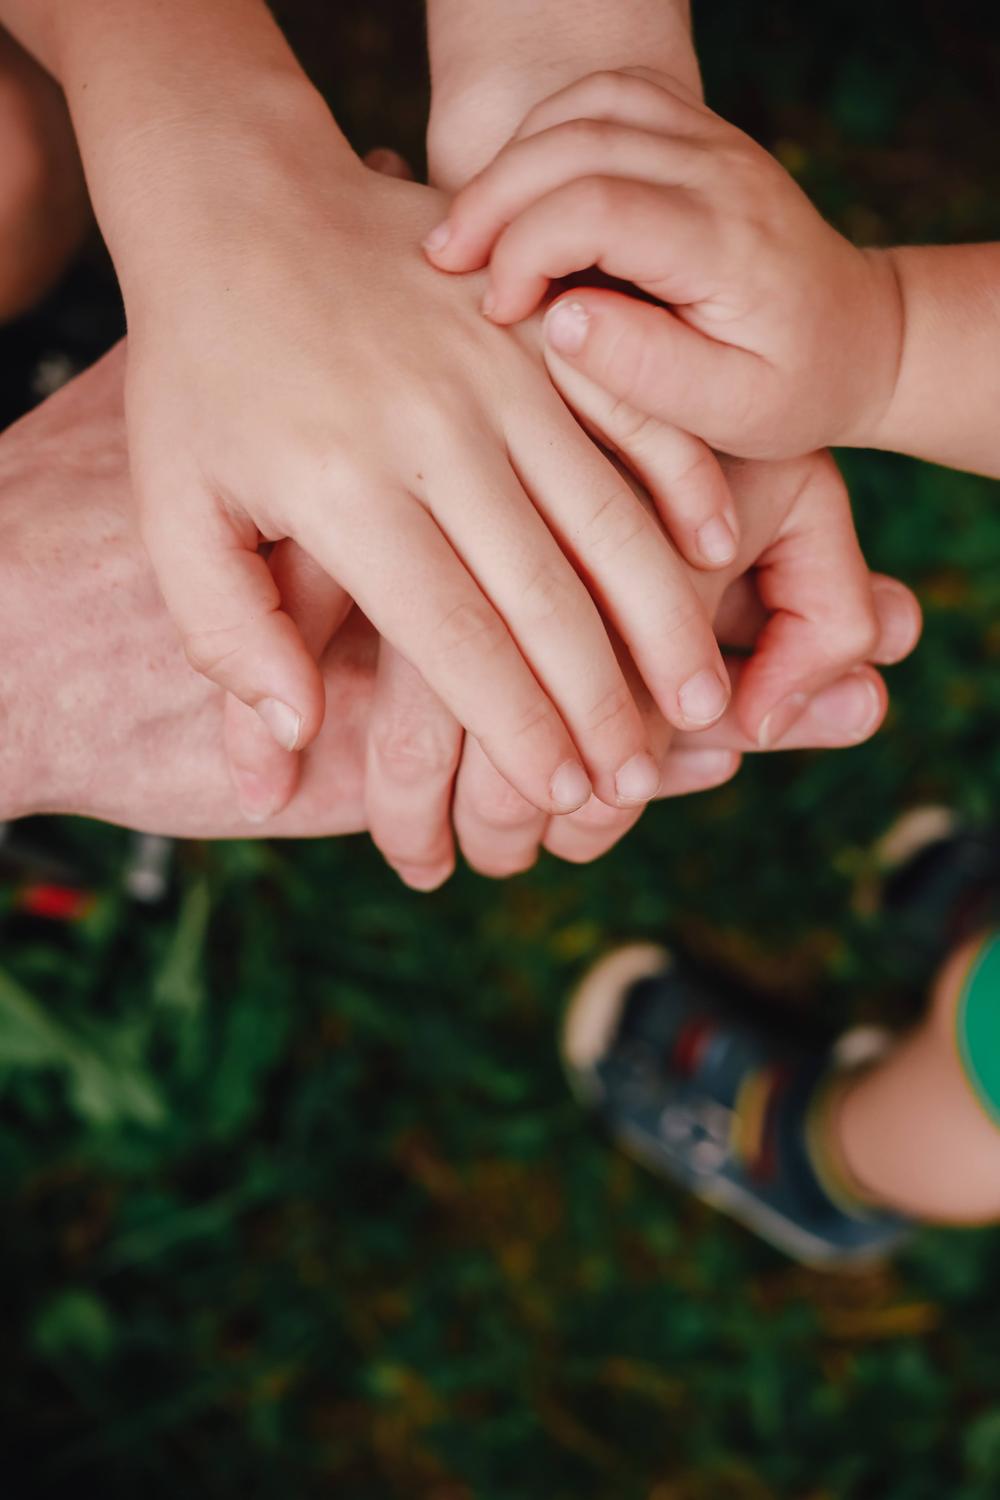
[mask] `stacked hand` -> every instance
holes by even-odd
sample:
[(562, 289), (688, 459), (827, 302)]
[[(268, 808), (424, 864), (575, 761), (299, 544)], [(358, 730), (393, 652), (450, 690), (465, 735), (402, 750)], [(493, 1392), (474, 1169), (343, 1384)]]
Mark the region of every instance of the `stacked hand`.
[[(422, 265), (416, 243), (443, 203), (431, 190), (378, 179), (358, 166), (347, 224), (362, 222), (380, 250), (338, 288), (340, 316), (334, 345), (310, 333), (310, 317), (329, 293), (304, 256), (317, 224), (266, 233), (264, 268), (231, 251), (233, 306), (212, 284), (190, 288), (210, 355), (197, 362), (169, 321), (170, 296), (144, 307), (130, 360), (131, 453), (147, 536), (168, 602), (185, 618), (188, 656), (257, 711), (229, 698), (225, 738), (243, 812), (270, 832), (321, 831), (363, 820), (402, 877), (424, 889), (440, 883), (454, 863), (452, 825), (471, 864), (495, 875), (525, 867), (542, 844), (570, 858), (590, 858), (617, 839), (650, 797), (696, 791), (732, 776), (746, 748), (855, 743), (878, 727), (885, 691), (869, 664), (903, 656), (920, 631), (917, 606), (903, 586), (867, 574), (837, 471), (819, 454), (772, 465), (719, 461), (701, 438), (646, 416), (646, 388), (635, 382), (636, 407), (547, 351), (550, 368), (580, 423), (618, 457), (612, 464), (569, 415), (545, 376), (538, 319), (509, 334), (479, 318), (484, 278), (443, 279)], [(110, 800), (102, 778), (71, 791), (53, 769), (45, 803), (174, 831), (239, 832), (242, 821), (193, 789), (182, 812), (170, 793), (120, 779)], [(84, 403), (120, 456), (116, 359), (30, 420), (56, 427)], [(203, 692), (196, 714), (210, 783), (221, 759), (204, 751), (204, 731), (222, 700)], [(281, 328), (268, 326), (262, 296), (278, 281), (288, 285)], [(348, 815), (343, 798), (316, 820), (331, 780), (356, 799)], [(259, 380), (261, 343), (273, 342), (274, 383)], [(723, 642), (753, 652), (723, 665), (711, 622)], [(358, 612), (343, 626), (355, 599), (382, 629), (381, 641)], [(261, 537), (276, 539), (267, 563), (257, 549)], [(145, 597), (137, 616), (163, 622)]]
[[(221, 742), (224, 694), (188, 668), (139, 542), (129, 487), (122, 406), (123, 351), (121, 347), (5, 434), (0, 452), (0, 597), (4, 599), (5, 649), (0, 694), (5, 730), (0, 742), (0, 816), (60, 810), (186, 837), (238, 837), (247, 831), (232, 793)], [(317, 743), (302, 756), (299, 789), (287, 808), (260, 826), (266, 836), (316, 836), (361, 830), (371, 819), (386, 850), (423, 885), (427, 873), (443, 878), (450, 851), (447, 812), (452, 797), (462, 845), (476, 867), (497, 875), (529, 864), (541, 842), (568, 859), (592, 859), (613, 843), (636, 814), (592, 802), (578, 813), (546, 822), (496, 778), (419, 680), (380, 681), (381, 700), (374, 704), (376, 638), (356, 613), (320, 656), (328, 709)], [(863, 668), (818, 693), (781, 745), (790, 748), (852, 744), (877, 728), (886, 700), (878, 675)], [(694, 791), (731, 776), (748, 741), (730, 713), (704, 736), (678, 736), (664, 766), (663, 793)], [(911, 595), (900, 585), (876, 578), (872, 583), (882, 631), (872, 658), (892, 660), (914, 644), (919, 619)], [(744, 647), (757, 637), (767, 613), (748, 574), (728, 587), (716, 619), (725, 641)], [(760, 468), (761, 488), (769, 493), (768, 473), (783, 484), (788, 514), (807, 469), (778, 465)], [(738, 494), (749, 469), (730, 475)]]
[(567, 362), (658, 423), (675, 424), (717, 450), (748, 457), (781, 458), (836, 444), (868, 444), (891, 400), (900, 357), (900, 305), (892, 255), (859, 250), (828, 225), (778, 162), (752, 139), (714, 113), (696, 95), (660, 75), (639, 71), (592, 74), (544, 101), (527, 115), (515, 137), (454, 199), (448, 217), (427, 237), (427, 254), (442, 269), (457, 273), (490, 266), (484, 309), (497, 324), (513, 324), (537, 307), (551, 281), (593, 267), (642, 290), (648, 301), (610, 290), (580, 290), (560, 299), (549, 311), (547, 337), (557, 384)]
[[(726, 662), (738, 687), (734, 707), (717, 729), (671, 742), (671, 728), (623, 650), (618, 653), (659, 769), (658, 795), (681, 794), (714, 785), (734, 774), (740, 750), (804, 743), (854, 743), (872, 733), (884, 714), (884, 691), (875, 673), (856, 670), (869, 661), (894, 662), (911, 649), (919, 632), (919, 611), (903, 586), (870, 576), (857, 546), (846, 493), (831, 460), (817, 453), (786, 464), (745, 465), (703, 454), (712, 476), (709, 485), (676, 465), (684, 433), (635, 409), (567, 366), (558, 371), (559, 386), (580, 419), (643, 482), (661, 521), (692, 563), (702, 563), (689, 501), (722, 494), (735, 558), (715, 575), (687, 568), (692, 592), (710, 617), (724, 601), (717, 625), (726, 644), (758, 647), (746, 664)], [(593, 797), (576, 816), (551, 817), (506, 783), (471, 736), (463, 745), (462, 727), (405, 658), (383, 639), (366, 758), (366, 818), (376, 841), (405, 880), (428, 889), (447, 877), (455, 860), (449, 810), (464, 854), (477, 868), (500, 875), (530, 864), (541, 842), (558, 853), (591, 858), (634, 822), (639, 812), (606, 806)], [(337, 627), (347, 600), (299, 549), (284, 547), (271, 563), (304, 635), (317, 650)], [(296, 761), (278, 751), (248, 713), (230, 707), (227, 744), (244, 786), (261, 785), (260, 801), (277, 806), (292, 793)], [(798, 742), (788, 734), (799, 715), (806, 715)], [(460, 218), (468, 203), (462, 193), (453, 214)], [(397, 167), (388, 153), (382, 170)]]

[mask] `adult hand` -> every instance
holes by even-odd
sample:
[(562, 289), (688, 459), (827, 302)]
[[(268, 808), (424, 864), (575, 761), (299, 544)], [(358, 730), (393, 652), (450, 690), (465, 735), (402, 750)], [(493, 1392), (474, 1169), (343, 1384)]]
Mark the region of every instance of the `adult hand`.
[[(734, 660), (729, 671), (739, 682), (739, 717), (730, 710), (716, 735), (679, 736), (670, 751), (670, 732), (634, 669), (624, 667), (662, 770), (658, 795), (682, 795), (716, 786), (736, 773), (741, 751), (854, 745), (874, 732), (885, 713), (885, 692), (877, 673), (857, 671), (867, 659), (886, 664), (908, 654), (920, 634), (920, 610), (910, 592), (892, 579), (870, 576), (856, 543), (844, 486), (829, 458), (816, 455), (786, 465), (727, 464), (727, 475), (750, 522), (733, 567), (713, 580), (693, 575), (693, 587), (718, 613), (720, 641), (744, 649), (762, 637), (748, 670)], [(549, 819), (506, 782), (413, 668), (386, 641), (382, 642), (367, 746), (365, 790), (366, 818), (374, 840), (407, 884), (426, 891), (442, 883), (455, 867), (452, 820), (466, 859), (483, 874), (506, 875), (532, 864), (541, 845), (567, 858), (585, 860), (605, 852), (636, 820), (637, 813), (607, 807), (594, 798), (575, 814)], [(570, 371), (567, 395), (594, 433), (644, 479), (654, 494), (671, 484), (671, 450), (656, 427)], [(297, 601), (297, 623), (319, 653), (341, 615), (344, 597), (295, 550), (276, 559), (283, 574), (282, 595)], [(262, 816), (274, 787), (290, 796), (295, 762), (269, 742), (252, 715), (233, 705), (229, 724), (231, 760), (269, 768), (260, 782)], [(406, 165), (392, 152), (368, 163), (389, 175), (408, 176)], [(765, 605), (747, 575), (750, 567), (763, 567)]]
[[(793, 463), (731, 466), (729, 478), (748, 513), (772, 504), (799, 523), (794, 536), (787, 527), (760, 555), (765, 566), (763, 596), (756, 568), (744, 555), (726, 585), (715, 616), (718, 637), (725, 647), (754, 653), (748, 659), (726, 658), (739, 702), (748, 670), (758, 677), (784, 671), (797, 716), (777, 725), (769, 750), (836, 748), (857, 745), (877, 732), (888, 705), (884, 682), (868, 663), (887, 665), (906, 656), (920, 637), (920, 610), (911, 592), (899, 581), (864, 570), (860, 557), (816, 555), (832, 595), (869, 590), (873, 627), (865, 608), (824, 615), (822, 591), (812, 615), (798, 616), (784, 609), (800, 588), (796, 547), (809, 548), (809, 507), (803, 520), (795, 502), (810, 488), (820, 499), (831, 485), (833, 500), (847, 504), (835, 470), (824, 454)], [(433, 889), (452, 873), (454, 850), (448, 812), (451, 806), (455, 834), (466, 860), (481, 873), (501, 878), (530, 867), (542, 847), (561, 858), (584, 863), (604, 854), (635, 824), (642, 810), (611, 809), (594, 799), (570, 816), (543, 818), (498, 775), (470, 737), (461, 745), (461, 732), (426, 686), (414, 675), (375, 703), (371, 728), (366, 801), (372, 836), (401, 877), (415, 889)], [(737, 772), (742, 754), (761, 749), (741, 725), (735, 705), (711, 730), (675, 736), (638, 687), (651, 741), (663, 754), (660, 796), (684, 795), (718, 786)], [(746, 549), (762, 546), (752, 527), (747, 528)], [(452, 799), (453, 766), (461, 748), (461, 761)], [(798, 696), (806, 682), (813, 690)]]
[[(236, 804), (222, 746), (223, 693), (192, 672), (181, 651), (138, 537), (128, 475), (122, 405), (123, 351), (121, 346), (1, 436), (0, 452), (0, 818), (51, 812), (80, 814), (142, 830), (199, 838), (244, 836), (247, 829)], [(291, 808), (261, 827), (267, 835), (311, 836), (355, 832), (364, 827), (363, 781), (365, 732), (374, 674), (375, 637), (360, 620), (349, 622), (322, 661), (329, 710), (315, 750), (304, 758), (299, 794)]]

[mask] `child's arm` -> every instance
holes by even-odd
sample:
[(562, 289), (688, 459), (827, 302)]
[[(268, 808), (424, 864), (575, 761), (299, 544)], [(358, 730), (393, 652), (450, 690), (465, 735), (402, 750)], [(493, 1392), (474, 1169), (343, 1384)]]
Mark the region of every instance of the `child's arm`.
[(682, 727), (722, 713), (729, 693), (715, 640), (670, 544), (568, 414), (529, 344), (485, 328), (475, 311), (474, 286), (448, 286), (427, 270), (417, 246), (443, 205), (428, 189), (378, 178), (363, 168), (300, 71), (261, 0), (30, 0), (0, 0), (0, 14), (50, 65), (67, 91), (99, 217), (118, 269), (129, 319), (128, 437), (144, 533), (167, 602), (197, 667), (259, 712), (281, 743), (301, 748), (316, 734), (323, 714), (322, 681), (258, 551), (260, 541), (292, 536), (347, 590), (386, 638), (402, 649), (525, 796), (552, 812), (579, 804), (593, 787), (613, 804), (643, 801), (655, 782), (640, 720), (599, 613), (618, 627), (668, 719)]
[(430, 181), (452, 193), (463, 187), (512, 139), (528, 111), (559, 89), (591, 76), (598, 67), (608, 87), (613, 88), (617, 72), (642, 64), (701, 97), (701, 79), (692, 37), (689, 0), (426, 0), (432, 91), (427, 147)]
[(752, 457), (784, 456), (829, 444), (892, 446), (934, 460), (1000, 473), (1000, 443), (994, 416), (999, 396), (1000, 248), (991, 246), (875, 252), (856, 249), (824, 221), (782, 168), (762, 148), (688, 96), (637, 75), (597, 115), (583, 83), (552, 97), (528, 116), (516, 140), (456, 198), (447, 222), (447, 242), (429, 253), (441, 268), (462, 271), (490, 260), (489, 315), (498, 322), (515, 321), (536, 305), (551, 280), (596, 264), (613, 276), (633, 282), (657, 300), (653, 305), (606, 291), (578, 289), (549, 310), (547, 341), (560, 358), (655, 418), (687, 428), (718, 449)]
[(901, 452), (942, 464), (1000, 477), (1000, 243), (937, 247), (904, 247), (887, 252), (899, 288), (903, 335), (892, 397), (880, 418), (857, 435), (856, 444)]

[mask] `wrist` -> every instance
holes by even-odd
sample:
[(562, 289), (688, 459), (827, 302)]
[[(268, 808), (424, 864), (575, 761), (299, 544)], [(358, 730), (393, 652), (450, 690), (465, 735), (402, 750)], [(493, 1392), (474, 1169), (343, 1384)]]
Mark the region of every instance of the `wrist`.
[(117, 271), (130, 321), (147, 301), (171, 300), (172, 288), (196, 286), (203, 275), (215, 276), (218, 256), (231, 252), (245, 254), (250, 244), (266, 244), (270, 231), (293, 224), (311, 200), (361, 176), (361, 163), (338, 129), (324, 101), (303, 75), (256, 76), (229, 110), (193, 110), (183, 118), (164, 118), (150, 125), (140, 139), (105, 158), (98, 215)]
[(509, 0), (501, 7), (479, 0), (428, 0), (432, 94), (427, 143), (431, 182), (449, 191), (457, 191), (511, 139), (528, 112), (548, 96), (592, 73), (602, 71), (653, 70), (702, 96), (702, 86), (686, 0), (623, 0), (616, 6), (582, 3), (537, 5), (537, 0)]
[(146, 272), (144, 257), (149, 254), (155, 267), (202, 256), (213, 227), (240, 205), (258, 202), (269, 172), (297, 159), (315, 139), (321, 142), (320, 169), (355, 159), (322, 100), (304, 74), (262, 0), (173, 0), (166, 7), (158, 0), (91, 0), (59, 7), (56, 46), (57, 71), (69, 104), (97, 216), (128, 298), (128, 282), (136, 260), (140, 277)]
[[(832, 446), (886, 448), (885, 434), (893, 425), (904, 352), (906, 318), (903, 286), (894, 250), (866, 249), (858, 252), (866, 295), (858, 299), (858, 316), (846, 326), (851, 344), (845, 359), (856, 381), (859, 394), (856, 409), (845, 431), (830, 439)], [(863, 371), (864, 379), (856, 379)]]

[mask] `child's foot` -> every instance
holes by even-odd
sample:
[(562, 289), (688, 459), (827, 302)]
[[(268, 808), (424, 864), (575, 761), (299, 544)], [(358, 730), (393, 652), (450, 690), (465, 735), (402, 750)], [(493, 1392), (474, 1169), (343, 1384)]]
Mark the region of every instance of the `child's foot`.
[(873, 1059), (842, 1047), (812, 1054), (785, 1044), (656, 947), (638, 946), (619, 950), (594, 966), (570, 1004), (563, 1032), (564, 1059), (576, 1092), (605, 1122), (617, 1142), (656, 1171), (724, 1211), (798, 1261), (827, 1268), (862, 1267), (884, 1259), (907, 1237), (907, 1222), (864, 1201), (829, 1154), (827, 1121), (851, 1068)]
[(957, 815), (942, 807), (917, 807), (900, 817), (876, 847), (876, 859), (881, 875), (880, 886), (866, 903), (885, 914), (888, 938), (904, 951), (904, 956), (922, 972), (936, 972), (950, 952), (981, 931), (996, 927), (1000, 918), (1000, 829), (963, 825)]

